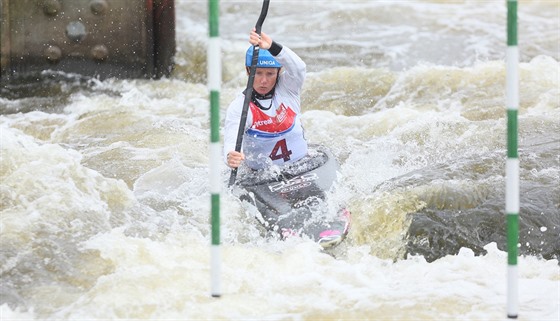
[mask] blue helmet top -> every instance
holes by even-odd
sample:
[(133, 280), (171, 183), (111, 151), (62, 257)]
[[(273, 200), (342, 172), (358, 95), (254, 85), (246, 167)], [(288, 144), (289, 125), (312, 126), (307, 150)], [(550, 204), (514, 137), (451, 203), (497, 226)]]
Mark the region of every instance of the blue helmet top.
[[(283, 67), (272, 55), (268, 50), (264, 49), (259, 49), (258, 61), (256, 67), (261, 68), (278, 68)], [(253, 46), (250, 46), (246, 53), (246, 66), (250, 68), (253, 56)]]

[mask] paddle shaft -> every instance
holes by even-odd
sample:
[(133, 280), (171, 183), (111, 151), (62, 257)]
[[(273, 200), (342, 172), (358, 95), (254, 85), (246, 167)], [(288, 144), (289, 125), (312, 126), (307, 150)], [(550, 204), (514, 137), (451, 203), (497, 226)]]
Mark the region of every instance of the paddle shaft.
[[(252, 96), (254, 79), (255, 78), (256, 68), (258, 60), (259, 48), (258, 44), (253, 47), (253, 54), (250, 69), (245, 95), (239, 126), (237, 136), (235, 151), (240, 153), (242, 144), (250, 101)], [(263, 3), (260, 15), (255, 26), (256, 33), (260, 35), (263, 23), (266, 17), (268, 10), (269, 4), (269, 0), (263, 0)], [(235, 182), (237, 174), (237, 168), (233, 168), (231, 172), (229, 182), (229, 186), (233, 185)]]

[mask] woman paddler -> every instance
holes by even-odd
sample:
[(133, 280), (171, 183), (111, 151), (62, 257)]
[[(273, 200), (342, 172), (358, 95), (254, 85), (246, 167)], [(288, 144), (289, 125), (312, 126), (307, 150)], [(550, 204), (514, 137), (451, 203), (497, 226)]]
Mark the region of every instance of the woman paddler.
[[(231, 103), (228, 107), (225, 120), (224, 137), (224, 155), (225, 161), (230, 168), (238, 168), (244, 161), (249, 168), (256, 169), (263, 169), (275, 164), (280, 166), (297, 161), (306, 155), (308, 147), (300, 117), (301, 112), (300, 97), (306, 73), (306, 65), (301, 58), (290, 49), (274, 41), (263, 31), (259, 37), (254, 28), (250, 33), (249, 42), (260, 47), (253, 86), (253, 90), (246, 121), (241, 152), (236, 152), (235, 147), (245, 96), (245, 92), (240, 93)], [(249, 75), (253, 52), (252, 46), (247, 49), (245, 62), (247, 73)]]

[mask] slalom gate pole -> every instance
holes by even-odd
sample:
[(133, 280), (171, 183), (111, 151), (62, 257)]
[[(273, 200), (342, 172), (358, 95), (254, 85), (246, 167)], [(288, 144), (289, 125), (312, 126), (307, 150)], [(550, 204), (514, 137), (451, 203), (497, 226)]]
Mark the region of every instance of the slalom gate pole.
[(506, 200), (507, 234), (508, 263), (507, 290), (507, 317), (514, 319), (518, 317), (518, 272), (517, 261), (518, 255), (519, 221), (519, 171), (518, 148), (518, 125), (517, 121), (518, 117), (519, 97), (519, 54), (517, 36), (517, 0), (507, 0), (507, 42), (506, 65), (506, 86), (507, 120), (507, 150), (506, 173)]
[(219, 0), (209, 0), (209, 39), (207, 55), (207, 65), (208, 85), (210, 93), (210, 162), (209, 168), (211, 201), (211, 293), (212, 297), (221, 297), (220, 282), (221, 261), (220, 242), (220, 204), (221, 182), (220, 172), (221, 156), (221, 149), (219, 137), (220, 119), (220, 98), (221, 76), (222, 70), (220, 49), (219, 26)]

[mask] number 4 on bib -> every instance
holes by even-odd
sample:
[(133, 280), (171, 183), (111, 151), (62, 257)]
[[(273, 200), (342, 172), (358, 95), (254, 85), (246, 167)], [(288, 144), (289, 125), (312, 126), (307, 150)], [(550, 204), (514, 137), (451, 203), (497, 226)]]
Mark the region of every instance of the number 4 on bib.
[(269, 156), (273, 161), (281, 158), (285, 161), (286, 161), (290, 160), (290, 156), (293, 152), (287, 148), (286, 139), (281, 139), (283, 140), (278, 141), (274, 147), (270, 155)]

